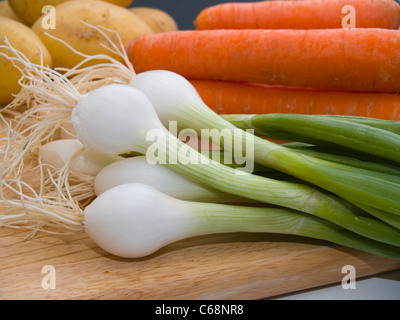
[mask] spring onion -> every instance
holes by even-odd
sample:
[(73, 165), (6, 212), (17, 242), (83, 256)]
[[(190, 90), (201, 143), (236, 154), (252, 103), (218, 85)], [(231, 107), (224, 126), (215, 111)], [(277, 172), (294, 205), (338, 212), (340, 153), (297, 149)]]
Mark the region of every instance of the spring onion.
[(229, 115), (224, 117), (238, 127), (245, 129), (255, 129), (257, 134), (265, 137), (279, 139), (283, 138), (292, 141), (308, 142), (312, 139), (311, 141), (320, 141), (338, 145), (377, 156), (400, 163), (400, 136), (395, 133), (386, 130), (361, 123), (346, 121), (345, 118), (323, 117), (316, 115), (290, 114), (264, 114), (262, 115)]
[[(294, 176), (338, 195), (350, 202), (356, 200), (364, 205), (400, 215), (400, 191), (399, 184), (388, 181), (372, 175), (356, 173), (351, 173), (352, 167), (337, 164), (333, 166), (327, 161), (296, 153), (289, 149), (258, 137), (254, 137), (254, 158), (256, 162)], [(191, 84), (184, 78), (177, 74), (168, 71), (157, 70), (140, 73), (134, 78), (131, 85), (145, 93), (151, 101), (163, 123), (177, 120), (180, 126), (192, 128), (198, 132), (205, 128), (219, 130), (231, 130), (233, 136), (236, 127), (222, 118), (205, 105)], [(220, 140), (221, 147), (225, 149), (233, 148)], [(248, 135), (244, 134), (243, 140), (246, 141)]]
[(124, 184), (108, 190), (97, 198), (85, 209), (83, 216), (85, 231), (100, 247), (112, 254), (127, 258), (138, 258), (150, 255), (168, 244), (191, 237), (221, 233), (247, 232), (289, 234), (324, 240), (378, 255), (393, 259), (400, 259), (400, 252), (397, 247), (383, 244), (354, 234), (321, 219), (291, 210), (279, 208), (257, 208), (193, 202), (179, 200), (168, 196), (147, 185), (139, 184)]
[(392, 132), (393, 133), (400, 134), (400, 121), (388, 120), (379, 119), (367, 117), (354, 116), (342, 115), (317, 115), (318, 117), (325, 118), (330, 118), (352, 122), (360, 124), (362, 124)]
[(322, 148), (318, 146), (303, 146), (289, 143), (284, 145), (292, 150), (302, 154), (309, 155), (313, 157), (329, 161), (346, 165), (352, 167), (360, 168), (387, 174), (391, 175), (384, 178), (398, 182), (400, 182), (397, 177), (400, 177), (400, 166), (389, 163), (387, 161), (374, 157), (356, 152), (340, 150), (333, 148)]
[(183, 200), (205, 202), (248, 202), (251, 200), (245, 198), (241, 199), (236, 196), (216, 191), (216, 190), (200, 185), (178, 174), (164, 166), (159, 164), (151, 165), (145, 156), (137, 156), (132, 158), (128, 158), (111, 164), (103, 168), (96, 176), (94, 180), (94, 191), (97, 197), (106, 191), (119, 185), (131, 183), (140, 183), (149, 185), (163, 193), (172, 197)]
[[(383, 211), (385, 210), (380, 210), (375, 208), (371, 208), (363, 205), (364, 204), (358, 204), (358, 207), (363, 209), (364, 211), (369, 213), (373, 216), (390, 225), (400, 230), (400, 221), (399, 216), (388, 212)], [(356, 201), (355, 204), (357, 204)]]
[(359, 171), (360, 173), (364, 173), (368, 175), (373, 175), (380, 178), (400, 184), (400, 171), (396, 168), (390, 165), (381, 164), (373, 162), (363, 161), (356, 158), (335, 155), (308, 150), (303, 150), (291, 149), (299, 153), (309, 155), (316, 158), (327, 160), (331, 163), (345, 164), (348, 167), (353, 167), (352, 171)]
[(164, 159), (166, 166), (178, 173), (199, 183), (223, 192), (270, 204), (284, 207), (315, 215), (370, 238), (394, 245), (400, 245), (400, 235), (399, 231), (377, 220), (355, 215), (333, 196), (325, 194), (309, 186), (287, 182), (274, 180), (250, 174), (238, 174), (237, 170), (213, 161), (185, 144), (167, 130), (160, 121), (149, 99), (140, 91), (130, 86), (114, 84), (97, 89), (84, 95), (72, 112), (72, 120), (77, 136), (87, 149), (106, 154), (119, 154), (134, 151), (146, 154), (148, 161), (153, 161), (154, 154), (148, 151), (158, 152), (158, 159)]
[(81, 142), (77, 139), (64, 139), (62, 140), (56, 140), (48, 143), (40, 147), (39, 154), (39, 158), (42, 164), (58, 169), (62, 169), (67, 166), (69, 166), (69, 170), (79, 173), (95, 176), (105, 167), (110, 164), (123, 159), (121, 156), (106, 155), (90, 150), (85, 149)]

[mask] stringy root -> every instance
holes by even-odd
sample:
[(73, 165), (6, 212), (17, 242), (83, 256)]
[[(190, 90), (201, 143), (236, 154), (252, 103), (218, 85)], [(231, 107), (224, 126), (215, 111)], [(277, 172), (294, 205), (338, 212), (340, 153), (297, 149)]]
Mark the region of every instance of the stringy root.
[(41, 146), (60, 137), (60, 132), (64, 124), (70, 121), (72, 109), (84, 94), (100, 87), (114, 83), (129, 84), (135, 75), (119, 36), (117, 35), (119, 43), (113, 43), (106, 32), (115, 32), (105, 28), (92, 26), (82, 22), (98, 31), (106, 39), (104, 47), (119, 57), (120, 61), (103, 54), (90, 56), (79, 52), (63, 41), (48, 35), (82, 57), (83, 61), (72, 69), (60, 69), (54, 70), (45, 66), (31, 63), (27, 57), (17, 50), (5, 39), (5, 45), (0, 45), (0, 49), (6, 49), (9, 54), (0, 53), (0, 55), (9, 59), (22, 75), (20, 82), (22, 88), (13, 101), (0, 111), (0, 179), (0, 226), (32, 230), (34, 235), (38, 231), (54, 234), (69, 234), (84, 230), (83, 210), (94, 199), (93, 184), (94, 177), (71, 172), (68, 164), (62, 169), (44, 167), (39, 160), (39, 150)]
[[(19, 229), (30, 230), (35, 232), (40, 231), (52, 234), (70, 234), (82, 231), (84, 226), (83, 215), (84, 206), (79, 203), (78, 198), (74, 199), (74, 192), (79, 192), (79, 197), (82, 195), (78, 189), (80, 187), (69, 189), (69, 183), (62, 183), (55, 172), (47, 171), (43, 172), (41, 167), (37, 166), (36, 168), (32, 168), (16, 179), (7, 179), (1, 181), (0, 209), (0, 226)], [(88, 179), (86, 184), (91, 183)]]

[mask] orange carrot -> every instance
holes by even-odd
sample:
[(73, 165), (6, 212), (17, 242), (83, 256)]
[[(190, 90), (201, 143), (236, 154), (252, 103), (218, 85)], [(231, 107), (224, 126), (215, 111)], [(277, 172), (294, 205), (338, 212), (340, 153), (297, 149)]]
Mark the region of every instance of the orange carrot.
[(355, 20), (357, 28), (377, 28), (398, 29), (400, 22), (400, 6), (393, 0), (305, 0), (303, 1), (269, 1), (242, 3), (224, 3), (209, 7), (200, 12), (194, 23), (196, 29), (200, 30), (209, 29), (317, 29), (342, 28), (342, 20), (348, 15), (347, 11), (342, 12), (343, 7), (347, 5), (353, 6), (355, 10)]
[(314, 114), (347, 115), (376, 118), (386, 120), (400, 120), (400, 95), (393, 94), (377, 93), (344, 92), (340, 91), (322, 91), (316, 90), (265, 85), (261, 84), (228, 82), (221, 81), (201, 80), (192, 80), (191, 82), (198, 92), (203, 100), (211, 109), (220, 114), (256, 114), (279, 113)]
[(377, 29), (325, 29), (323, 30), (228, 30), (180, 31), (157, 34), (148, 34), (135, 39), (126, 47), (129, 58), (137, 72), (158, 69), (170, 70), (190, 79), (242, 81), (296, 87), (306, 87), (320, 89), (334, 89), (354, 91), (389, 92), (400, 92), (400, 34), (399, 30)]

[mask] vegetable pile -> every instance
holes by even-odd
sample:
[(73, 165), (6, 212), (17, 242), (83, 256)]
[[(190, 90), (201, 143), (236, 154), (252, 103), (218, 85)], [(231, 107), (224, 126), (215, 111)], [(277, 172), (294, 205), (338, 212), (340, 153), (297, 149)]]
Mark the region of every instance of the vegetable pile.
[[(31, 62), (60, 70), (64, 68), (71, 69), (84, 62), (87, 55), (98, 55), (98, 59), (91, 60), (91, 64), (99, 65), (103, 62), (107, 62), (112, 58), (123, 62), (120, 55), (103, 47), (109, 46), (109, 42), (103, 37), (101, 31), (91, 28), (88, 24), (101, 27), (103, 31), (108, 30), (109, 39), (114, 43), (126, 45), (134, 38), (142, 34), (170, 31), (179, 29), (176, 23), (168, 13), (154, 8), (140, 7), (129, 7), (133, 0), (86, 0), (82, 1), (60, 0), (0, 0), (0, 44), (4, 44), (5, 37), (10, 42), (12, 46), (29, 58)], [(6, 105), (12, 102), (13, 96), (21, 90), (21, 85), (17, 82), (21, 75), (17, 68), (13, 67), (8, 60), (0, 56), (0, 105)], [(3, 47), (0, 52), (10, 56), (10, 51)], [(43, 62), (40, 61), (40, 51), (43, 55)], [(105, 71), (102, 78), (107, 78)], [(65, 47), (66, 42), (70, 48)]]
[[(31, 61), (7, 41), (0, 48), (8, 52), (1, 57), (19, 68), (21, 90), (1, 112), (4, 137), (0, 146), (2, 157), (0, 192), (0, 226), (66, 234), (84, 231), (104, 250), (121, 257), (134, 258), (146, 256), (173, 242), (193, 236), (226, 232), (261, 232), (289, 234), (323, 240), (391, 259), (400, 259), (400, 130), (398, 122), (400, 66), (399, 27), (400, 8), (394, 1), (345, 1), (358, 9), (363, 28), (345, 29), (336, 26), (335, 11), (340, 1), (307, 1), (262, 3), (242, 5), (248, 21), (276, 6), (287, 6), (293, 9), (274, 17), (274, 26), (239, 25), (227, 31), (225, 22), (207, 23), (207, 10), (199, 15), (195, 26), (205, 30), (146, 33), (125, 44), (118, 32), (109, 34), (108, 26), (83, 25), (104, 38), (106, 44), (101, 52), (84, 52), (69, 39), (50, 38), (55, 44), (68, 46), (81, 61), (58, 69)], [(330, 11), (318, 29), (298, 13), (299, 6), (309, 6), (318, 13), (322, 11), (315, 3)], [(227, 4), (210, 10), (229, 10), (223, 16), (233, 20), (241, 5)], [(284, 23), (298, 12), (297, 29)], [(372, 5), (380, 17), (368, 18)], [(190, 144), (182, 128), (196, 137)], [(204, 132), (221, 134), (218, 140)], [(223, 105), (235, 101), (228, 109)]]
[[(159, 69), (166, 69), (180, 74), (190, 80), (208, 106), (219, 113), (274, 113), (335, 114), (372, 117), (399, 121), (399, 63), (398, 59), (400, 6), (394, 1), (353, 0), (349, 1), (335, 0), (322, 1), (310, 0), (295, 1), (264, 1), (251, 3), (225, 3), (207, 8), (200, 13), (195, 21), (196, 31), (172, 32), (160, 35), (146, 35), (131, 42), (127, 49), (131, 61), (137, 72)], [(354, 7), (356, 28), (342, 28), (342, 23), (348, 15), (342, 9), (346, 6)]]

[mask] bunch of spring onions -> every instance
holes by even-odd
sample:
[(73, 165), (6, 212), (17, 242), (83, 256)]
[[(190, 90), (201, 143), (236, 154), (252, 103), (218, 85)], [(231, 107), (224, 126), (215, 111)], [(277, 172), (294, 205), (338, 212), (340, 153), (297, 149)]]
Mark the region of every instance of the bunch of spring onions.
[[(172, 242), (192, 236), (225, 232), (267, 232), (298, 235), (328, 241), (392, 259), (400, 259), (400, 231), (397, 224), (400, 211), (400, 186), (394, 174), (329, 159), (308, 152), (309, 144), (298, 147), (278, 145), (259, 137), (259, 133), (268, 132), (268, 128), (257, 125), (253, 118), (247, 120), (240, 117), (225, 119), (210, 110), (187, 80), (174, 73), (160, 70), (134, 75), (124, 84), (104, 84), (89, 91), (82, 83), (82, 73), (72, 82), (64, 75), (35, 66), (22, 59), (25, 75), (31, 79), (24, 83), (24, 93), (44, 104), (40, 112), (45, 111), (62, 126), (62, 120), (70, 111), (74, 131), (80, 146), (66, 162), (64, 157), (51, 156), (42, 148), (40, 166), (60, 167), (61, 172), (87, 170), (87, 175), (92, 177), (94, 201), (89, 205), (81, 206), (71, 192), (69, 181), (64, 179), (63, 188), (57, 179), (49, 179), (54, 188), (49, 194), (41, 193), (24, 194), (27, 184), (11, 173), (7, 152), (13, 139), (9, 139), (4, 154), (1, 188), (11, 190), (18, 199), (8, 198), (1, 191), (0, 206), (3, 210), (0, 219), (2, 225), (16, 227), (27, 225), (42, 229), (46, 225), (70, 232), (86, 231), (101, 248), (115, 255), (132, 258), (145, 256)], [(224, 164), (223, 158), (216, 159), (187, 145), (166, 129), (170, 121), (177, 121), (178, 128), (189, 128), (200, 134), (206, 129), (224, 132), (225, 140), (215, 141), (226, 154), (255, 163), (265, 169), (259, 174), (244, 171)], [(26, 143), (18, 156), (13, 155), (12, 159), (21, 159), (28, 148)], [(36, 125), (47, 137), (50, 131), (42, 124)], [(8, 138), (17, 136), (15, 127), (9, 127)], [(291, 179), (278, 179), (273, 176), (278, 171)], [(50, 108), (48, 103), (55, 103), (62, 112)], [(268, 206), (261, 208), (253, 207), (254, 202)], [(256, 129), (254, 135), (241, 129)], [(250, 152), (243, 155), (244, 148), (250, 145)], [(83, 163), (95, 166), (90, 171)], [(246, 205), (233, 205), (228, 202), (240, 202)], [(142, 178), (136, 172), (147, 173)]]
[[(371, 171), (355, 170), (354, 167), (332, 162), (298, 153), (284, 147), (268, 141), (257, 136), (254, 140), (254, 160), (258, 163), (286, 173), (313, 184), (333, 193), (351, 202), (357, 200), (357, 202), (369, 207), (386, 211), (395, 214), (400, 214), (400, 192), (399, 185), (384, 176), (377, 175)], [(146, 94), (156, 109), (158, 115), (163, 122), (175, 120), (182, 126), (191, 128), (199, 132), (205, 128), (221, 130), (231, 130), (232, 134), (237, 127), (222, 118), (207, 107), (192, 87), (182, 76), (166, 71), (151, 71), (137, 75), (134, 80), (134, 86)], [(234, 153), (237, 151), (231, 149), (231, 145), (225, 145), (221, 140), (221, 147)], [(356, 128), (354, 128), (355, 136), (363, 137)], [(395, 154), (399, 152), (398, 146), (392, 147)], [(178, 95), (174, 95), (172, 88), (181, 93)], [(347, 127), (354, 127), (354, 122)], [(243, 134), (243, 141), (247, 136)], [(391, 136), (391, 131), (386, 133)], [(392, 137), (392, 141), (396, 139)]]
[[(240, 175), (232, 168), (206, 157), (171, 135), (160, 122), (149, 100), (137, 89), (124, 85), (112, 85), (92, 91), (83, 97), (73, 111), (72, 119), (77, 136), (86, 147), (79, 157), (86, 155), (86, 150), (94, 150), (99, 156), (119, 154), (148, 149), (152, 143), (146, 140), (146, 132), (156, 129), (163, 133), (165, 139), (170, 138), (164, 149), (166, 158), (173, 157), (177, 149), (169, 148), (171, 143), (178, 145), (191, 160), (186, 164), (150, 165), (147, 156), (129, 157), (104, 166), (100, 172), (95, 174), (94, 187), (97, 198), (79, 214), (85, 230), (97, 244), (107, 251), (119, 256), (132, 258), (146, 256), (172, 242), (192, 236), (225, 232), (266, 232), (298, 235), (325, 240), (394, 259), (398, 259), (399, 232), (373, 219), (355, 214), (351, 207), (339, 199), (302, 184), (275, 180), (252, 174)], [(253, 207), (244, 198), (251, 199), (278, 206), (263, 208)], [(116, 94), (128, 100), (119, 99), (112, 109), (108, 107), (109, 99), (114, 100)], [(244, 206), (223, 204), (214, 202), (232, 202), (241, 200), (248, 205)], [(46, 165), (61, 165), (47, 157)], [(44, 155), (49, 148), (45, 146), (40, 154)], [(351, 224), (359, 225), (350, 233)], [(72, 143), (68, 140), (60, 140), (58, 144), (66, 142)], [(132, 111), (139, 117), (129, 116)], [(201, 186), (192, 181), (202, 182)], [(115, 133), (117, 140), (111, 138)], [(161, 143), (159, 151), (163, 150)]]
[[(125, 154), (133, 151), (146, 154), (145, 161), (150, 161), (148, 149), (154, 147), (154, 141), (148, 140), (147, 132), (158, 132), (156, 145), (158, 156), (166, 160), (164, 165), (183, 176), (210, 188), (222, 192), (285, 208), (327, 224), (349, 235), (386, 248), (398, 252), (400, 231), (376, 219), (366, 215), (358, 215), (350, 206), (337, 196), (323, 192), (309, 185), (270, 179), (266, 177), (252, 174), (238, 174), (235, 169), (214, 161), (186, 145), (164, 127), (147, 96), (137, 89), (126, 85), (109, 85), (95, 90), (83, 96), (73, 110), (72, 120), (77, 137), (87, 149), (94, 150), (102, 154)], [(87, 208), (107, 208), (105, 204), (93, 205), (110, 194), (115, 198), (116, 189), (123, 194), (123, 189), (132, 186), (131, 181), (137, 185), (138, 181), (130, 180), (129, 173), (135, 171), (133, 167), (129, 167), (128, 162), (135, 163), (134, 157), (104, 168), (97, 177), (97, 185), (101, 185), (119, 175), (127, 179), (119, 187), (111, 185), (109, 190), (98, 192), (102, 194)], [(207, 212), (225, 210), (239, 210), (243, 215), (235, 218), (240, 220), (239, 225), (245, 226), (247, 220), (255, 208), (250, 206), (240, 207), (201, 203)], [(116, 243), (115, 235), (109, 236), (114, 240), (104, 243), (105, 235), (103, 225), (102, 236), (97, 236), (87, 229), (85, 230), (105, 249), (116, 254), (131, 257), (141, 256), (143, 252), (137, 253), (136, 249), (127, 249), (129, 253), (121, 253), (106, 243)], [(102, 176), (108, 176), (104, 173), (112, 167), (120, 166), (122, 174), (113, 173), (102, 181)], [(124, 210), (130, 210), (124, 202), (111, 200), (115, 212), (119, 202)], [(172, 159), (180, 159), (179, 154), (185, 155), (185, 163), (168, 161)], [(177, 218), (177, 225), (179, 230), (185, 229)], [(337, 243), (345, 239), (339, 237), (331, 241)], [(237, 231), (252, 232), (249, 229), (233, 229)], [(294, 230), (288, 225), (281, 228), (288, 230)], [(179, 231), (175, 240), (183, 238)], [(110, 220), (106, 220), (105, 225), (110, 226)], [(209, 222), (218, 226), (210, 217)], [(259, 228), (254, 228), (253, 232), (260, 232)], [(172, 187), (169, 183), (165, 192)], [(85, 223), (86, 229), (92, 224)], [(353, 248), (355, 244), (346, 243)], [(224, 216), (225, 225), (229, 224)], [(168, 226), (164, 220), (162, 226)], [(309, 237), (316, 237), (309, 232)], [(189, 233), (194, 236), (199, 233)], [(113, 108), (108, 107), (112, 102)], [(97, 212), (99, 220), (101, 214)], [(371, 248), (370, 252), (377, 250)], [(156, 247), (160, 247), (159, 242)]]

